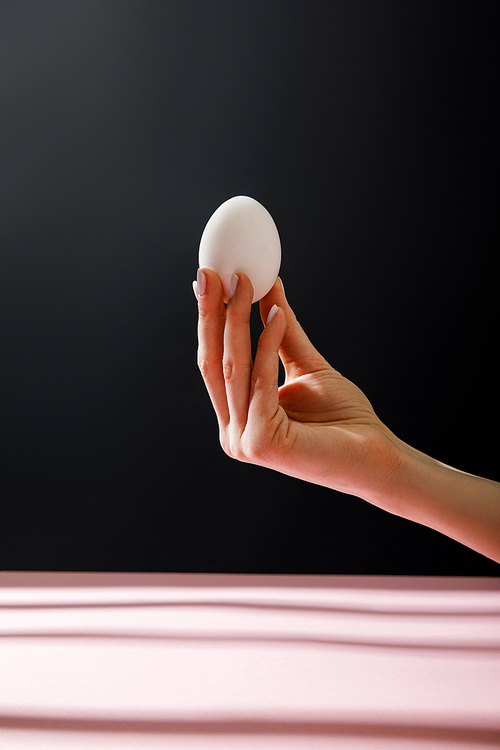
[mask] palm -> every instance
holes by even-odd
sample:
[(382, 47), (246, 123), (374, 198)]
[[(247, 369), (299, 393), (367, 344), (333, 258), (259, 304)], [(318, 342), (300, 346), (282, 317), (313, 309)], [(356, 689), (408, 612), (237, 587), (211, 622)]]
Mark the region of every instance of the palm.
[(331, 367), (326, 367), (318, 371), (304, 374), (286, 381), (279, 390), (280, 404), (284, 409), (289, 419), (301, 423), (330, 425), (355, 424), (366, 425), (380, 423), (370, 403), (360, 389)]
[[(281, 435), (285, 434), (293, 447), (292, 454), (287, 456), (279, 451), (277, 460), (275, 453), (274, 467), (289, 474), (355, 494), (361, 494), (375, 472), (375, 468), (384, 461), (390, 442), (379, 438), (386, 436), (386, 430), (376, 415), (369, 401), (359, 388), (326, 363), (321, 369), (289, 378), (279, 390), (279, 403), (287, 418), (281, 422)], [(353, 463), (357, 468), (353, 472)]]

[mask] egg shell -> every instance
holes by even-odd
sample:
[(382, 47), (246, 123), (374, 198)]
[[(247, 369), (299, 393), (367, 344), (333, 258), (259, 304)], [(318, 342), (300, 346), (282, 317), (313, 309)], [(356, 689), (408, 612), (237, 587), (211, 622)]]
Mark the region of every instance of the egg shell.
[(199, 252), (199, 268), (205, 267), (214, 270), (222, 280), (224, 301), (228, 302), (230, 279), (234, 273), (245, 273), (251, 280), (254, 291), (253, 303), (258, 301), (270, 291), (277, 277), (281, 261), (281, 244), (277, 228), (269, 212), (256, 200), (247, 196), (235, 196), (221, 204), (212, 215), (206, 225), (200, 241)]

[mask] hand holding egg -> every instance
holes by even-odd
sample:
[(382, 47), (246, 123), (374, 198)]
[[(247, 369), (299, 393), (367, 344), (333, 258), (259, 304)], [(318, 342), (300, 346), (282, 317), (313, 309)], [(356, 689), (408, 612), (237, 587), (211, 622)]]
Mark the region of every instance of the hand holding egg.
[(230, 298), (229, 287), (231, 277), (236, 273), (245, 273), (251, 280), (254, 291), (253, 302), (258, 301), (270, 291), (278, 275), (281, 259), (281, 244), (276, 226), (269, 212), (256, 200), (247, 196), (236, 196), (221, 204), (210, 218), (204, 229), (199, 246), (199, 267), (213, 269), (222, 281), (224, 302)]

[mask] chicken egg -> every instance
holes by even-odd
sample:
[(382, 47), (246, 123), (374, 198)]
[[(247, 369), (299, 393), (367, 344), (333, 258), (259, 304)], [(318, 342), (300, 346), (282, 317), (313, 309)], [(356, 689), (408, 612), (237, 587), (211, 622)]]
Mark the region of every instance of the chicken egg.
[(277, 277), (281, 261), (281, 244), (277, 228), (269, 212), (256, 200), (247, 196), (234, 196), (220, 205), (207, 222), (200, 241), (199, 252), (199, 268), (205, 267), (214, 270), (222, 281), (224, 302), (228, 302), (230, 279), (234, 273), (245, 273), (251, 280), (254, 291), (253, 303), (258, 301), (270, 291)]

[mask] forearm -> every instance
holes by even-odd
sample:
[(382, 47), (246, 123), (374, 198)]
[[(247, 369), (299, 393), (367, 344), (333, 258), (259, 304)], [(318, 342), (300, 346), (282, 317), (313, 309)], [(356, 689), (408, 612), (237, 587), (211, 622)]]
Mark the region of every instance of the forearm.
[(500, 484), (496, 482), (460, 471), (444, 464), (422, 453), (398, 440), (401, 459), (397, 470), (384, 490), (371, 500), (381, 507), (408, 519), (432, 528), (454, 539), (488, 557), (500, 563)]

